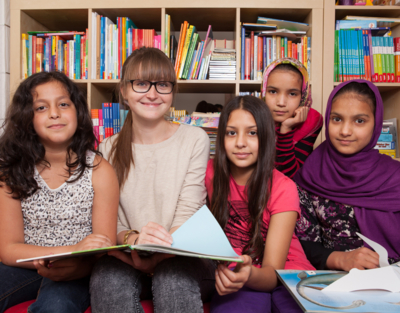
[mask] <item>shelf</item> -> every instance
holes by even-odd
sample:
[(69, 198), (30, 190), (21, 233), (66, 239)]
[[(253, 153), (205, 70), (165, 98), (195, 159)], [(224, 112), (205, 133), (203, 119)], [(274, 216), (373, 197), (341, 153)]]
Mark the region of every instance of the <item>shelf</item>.
[(343, 6), (335, 6), (336, 19), (342, 19), (348, 15), (364, 16), (381, 17), (387, 17), (400, 18), (400, 6)]
[[(400, 83), (374, 83), (378, 88), (380, 92), (382, 92), (399, 89), (400, 85)], [(339, 82), (334, 82), (333, 85), (335, 86), (337, 86), (342, 83)]]
[(236, 84), (234, 80), (191, 80), (187, 81), (183, 80), (178, 80), (178, 93), (220, 93), (235, 94), (235, 90)]

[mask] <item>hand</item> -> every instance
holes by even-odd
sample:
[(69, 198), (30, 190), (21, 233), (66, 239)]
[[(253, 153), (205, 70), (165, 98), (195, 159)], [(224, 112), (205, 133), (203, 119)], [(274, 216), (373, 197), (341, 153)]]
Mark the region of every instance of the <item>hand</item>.
[(138, 238), (136, 242), (136, 244), (157, 244), (166, 246), (170, 246), (173, 242), (172, 236), (171, 236), (165, 228), (158, 224), (153, 222), (149, 222), (147, 225), (142, 228)]
[(120, 251), (109, 251), (108, 254), (115, 257), (137, 269), (145, 273), (153, 273), (156, 266), (163, 260), (169, 258), (174, 257), (175, 255), (160, 253), (155, 253), (150, 257), (144, 258), (140, 258), (137, 251), (133, 250), (130, 254)]
[(87, 250), (101, 248), (112, 246), (113, 244), (112, 242), (107, 236), (99, 234), (90, 234), (90, 235), (86, 237), (78, 243), (73, 246), (75, 251)]
[(67, 281), (79, 279), (84, 277), (90, 274), (95, 258), (91, 257), (78, 257), (74, 258), (70, 258), (56, 261), (52, 262), (42, 260), (38, 260), (32, 261), (39, 275), (50, 279), (54, 281)]
[(241, 258), (244, 262), (242, 263), (238, 263), (233, 272), (223, 264), (219, 264), (217, 269), (215, 273), (216, 279), (216, 288), (219, 295), (226, 295), (231, 293), (236, 292), (243, 287), (248, 280), (251, 274), (252, 264), (252, 260), (250, 256), (246, 255), (242, 255)]
[(284, 134), (294, 129), (297, 125), (302, 123), (306, 121), (310, 107), (301, 107), (297, 109), (296, 109), (292, 118), (289, 118), (282, 122), (281, 125), (280, 129), (280, 133)]
[(379, 255), (375, 252), (365, 247), (364, 247), (348, 252), (342, 252), (336, 251), (332, 253), (328, 258), (327, 263), (328, 268), (336, 269), (340, 270), (349, 271), (353, 268), (356, 268), (361, 270), (368, 269), (379, 268)]

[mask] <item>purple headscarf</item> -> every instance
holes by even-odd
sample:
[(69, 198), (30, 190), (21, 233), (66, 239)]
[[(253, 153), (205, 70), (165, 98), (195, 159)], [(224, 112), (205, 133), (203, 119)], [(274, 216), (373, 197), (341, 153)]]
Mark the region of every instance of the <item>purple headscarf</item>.
[[(342, 83), (332, 91), (327, 104), (325, 120), (326, 130), (326, 139), (307, 159), (303, 166), (294, 177), (294, 181), (301, 187), (310, 192), (333, 201), (353, 206), (355, 211), (357, 221), (363, 234), (380, 243), (388, 250), (390, 257), (398, 257), (400, 253), (400, 236), (396, 235), (400, 224), (400, 162), (393, 160), (389, 156), (380, 154), (377, 150), (373, 149), (377, 142), (382, 129), (383, 119), (383, 102), (378, 89), (374, 84), (365, 80), (358, 79)], [(346, 155), (337, 151), (331, 143), (328, 132), (332, 100), (339, 90), (351, 82), (366, 83), (376, 96), (375, 127), (370, 143), (358, 153), (350, 155)]]

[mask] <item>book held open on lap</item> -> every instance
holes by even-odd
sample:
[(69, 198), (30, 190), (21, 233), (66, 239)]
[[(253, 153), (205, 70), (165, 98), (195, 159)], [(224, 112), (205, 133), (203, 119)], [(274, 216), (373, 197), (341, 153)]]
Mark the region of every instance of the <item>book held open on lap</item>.
[(121, 245), (97, 249), (71, 252), (17, 260), (17, 263), (23, 262), (27, 262), (35, 260), (55, 260), (72, 257), (78, 257), (93, 254), (105, 253), (114, 250), (137, 250), (144, 251), (165, 253), (184, 256), (204, 258), (232, 262), (243, 262), (232, 248), (224, 232), (208, 208), (204, 205), (178, 229), (172, 234), (173, 242), (170, 247), (159, 245), (150, 244), (132, 245)]

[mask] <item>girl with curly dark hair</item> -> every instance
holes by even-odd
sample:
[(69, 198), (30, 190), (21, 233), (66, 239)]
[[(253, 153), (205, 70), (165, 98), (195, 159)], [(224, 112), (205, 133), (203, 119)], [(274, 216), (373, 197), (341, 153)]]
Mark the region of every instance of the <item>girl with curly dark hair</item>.
[(101, 154), (94, 149), (95, 139), (85, 97), (76, 85), (61, 72), (41, 72), (33, 75), (21, 83), (14, 95), (3, 128), (3, 133), (0, 138), (0, 259), (0, 278), (2, 282), (0, 288), (0, 302), (0, 312), (22, 301), (37, 299), (29, 308), (29, 312), (83, 312), (89, 305), (89, 276), (94, 259), (90, 257), (65, 259), (49, 263), (42, 260), (17, 264), (16, 260), (66, 252), (105, 247), (116, 243), (117, 212), (119, 193), (118, 182), (115, 172), (108, 162), (102, 159)]

